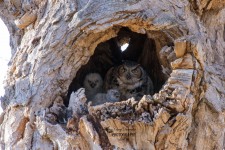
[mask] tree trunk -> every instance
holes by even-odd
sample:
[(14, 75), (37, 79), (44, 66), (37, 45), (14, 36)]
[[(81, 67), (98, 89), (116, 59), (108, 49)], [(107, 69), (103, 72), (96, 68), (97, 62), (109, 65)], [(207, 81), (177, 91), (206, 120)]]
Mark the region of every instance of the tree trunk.
[[(225, 99), (225, 15), (225, 2), (213, 0), (207, 1), (152, 0), (108, 1), (104, 0), (40, 1), (36, 0), (30, 1), (23, 1), (5, 0), (0, 2), (1, 17), (9, 29), (11, 42), (12, 54), (13, 54), (8, 72), (6, 83), (6, 93), (2, 103), (4, 110), (0, 120), (1, 149), (114, 149), (196, 149), (200, 150), (211, 149), (225, 149), (225, 125), (224, 121)], [(157, 68), (162, 70), (166, 82), (159, 91), (152, 96), (146, 95), (139, 102), (131, 99), (116, 103), (108, 103), (98, 106), (86, 106), (86, 97), (82, 88), (72, 93), (67, 106), (65, 101), (70, 85), (83, 65), (87, 64), (98, 45), (118, 36), (120, 30), (125, 27), (133, 32), (145, 35), (155, 43), (155, 53), (160, 64)], [(143, 56), (140, 62), (151, 60)], [(157, 70), (151, 72), (153, 78), (159, 76), (154, 74)]]

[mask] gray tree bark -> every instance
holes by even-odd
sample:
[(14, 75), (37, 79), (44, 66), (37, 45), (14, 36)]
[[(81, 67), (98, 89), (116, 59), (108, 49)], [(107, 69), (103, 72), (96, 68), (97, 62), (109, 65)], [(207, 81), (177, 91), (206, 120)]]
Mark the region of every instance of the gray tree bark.
[[(225, 114), (225, 50), (225, 1), (208, 0), (181, 0), (128, 0), (113, 1), (99, 0), (73, 0), (69, 1), (55, 0), (50, 1), (0, 0), (1, 17), (9, 29), (11, 42), (12, 56), (6, 82), (6, 92), (3, 103), (4, 112), (0, 118), (1, 149), (123, 149), (196, 149), (200, 150), (211, 149), (225, 149)], [(68, 108), (72, 113), (72, 119), (68, 120), (67, 126), (55, 122), (60, 109), (63, 108), (63, 98), (66, 94), (70, 84), (81, 66), (87, 63), (98, 44), (117, 36), (121, 27), (127, 27), (134, 32), (145, 34), (156, 42), (156, 48), (161, 64), (165, 70), (170, 70), (169, 78), (160, 91), (152, 96), (145, 96), (138, 102), (131, 99), (113, 104), (109, 103), (97, 107), (88, 106), (88, 110), (84, 112), (86, 98), (83, 88), (72, 94)], [(168, 41), (173, 42), (175, 47), (167, 47)], [(171, 54), (177, 57), (174, 59), (170, 59)]]

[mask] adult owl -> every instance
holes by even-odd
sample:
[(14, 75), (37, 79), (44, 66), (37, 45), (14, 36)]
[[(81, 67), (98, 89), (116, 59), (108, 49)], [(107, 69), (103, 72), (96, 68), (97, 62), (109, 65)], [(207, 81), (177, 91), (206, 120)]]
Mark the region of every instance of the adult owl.
[(121, 99), (124, 100), (133, 97), (137, 100), (141, 99), (143, 95), (153, 94), (153, 84), (151, 79), (150, 78), (141, 66), (141, 65), (135, 62), (131, 61), (125, 61), (123, 64), (116, 67), (113, 67), (107, 72), (104, 83), (104, 90), (113, 89), (118, 89), (121, 95)]

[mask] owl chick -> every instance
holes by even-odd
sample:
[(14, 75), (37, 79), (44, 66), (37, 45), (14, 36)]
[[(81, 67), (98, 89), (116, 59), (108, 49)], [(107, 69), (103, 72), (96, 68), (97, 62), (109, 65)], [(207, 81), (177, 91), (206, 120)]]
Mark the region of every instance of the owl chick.
[(120, 91), (122, 100), (125, 100), (132, 97), (139, 100), (143, 95), (152, 94), (153, 94), (153, 85), (152, 81), (145, 71), (144, 70), (138, 63), (130, 61), (125, 61), (123, 64), (117, 67), (112, 67), (107, 73), (105, 78), (104, 87), (105, 90), (112, 89), (117, 89)]
[(103, 80), (101, 76), (99, 75), (101, 74), (95, 73), (90, 73), (86, 75), (84, 80), (83, 85), (85, 89), (85, 94), (87, 98), (88, 101), (94, 97), (97, 93), (101, 93), (102, 91), (103, 84)]
[(95, 96), (91, 101), (92, 101), (92, 105), (95, 105), (93, 106), (97, 105), (102, 104), (106, 102), (116, 102), (120, 101), (120, 92), (116, 89), (110, 89), (106, 92), (108, 93), (99, 93), (96, 95)]

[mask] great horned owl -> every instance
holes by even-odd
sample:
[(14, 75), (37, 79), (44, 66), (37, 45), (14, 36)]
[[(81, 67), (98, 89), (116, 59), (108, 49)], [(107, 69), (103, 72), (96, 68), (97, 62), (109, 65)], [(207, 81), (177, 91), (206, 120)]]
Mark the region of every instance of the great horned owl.
[(96, 95), (97, 93), (101, 93), (102, 91), (103, 84), (103, 80), (101, 76), (99, 75), (101, 74), (95, 73), (90, 73), (86, 75), (84, 80), (83, 85), (85, 89), (85, 94), (86, 96), (88, 101)]
[(96, 95), (95, 96), (91, 101), (92, 101), (92, 105), (95, 105), (93, 106), (97, 105), (102, 104), (106, 102), (116, 102), (120, 101), (120, 92), (116, 89), (110, 89), (106, 92), (108, 93), (99, 93)]
[(153, 94), (153, 85), (152, 81), (142, 67), (138, 63), (130, 61), (125, 61), (123, 64), (117, 67), (113, 67), (107, 72), (104, 83), (104, 88), (105, 90), (112, 89), (117, 89), (120, 91), (122, 100), (125, 100), (129, 98), (134, 97), (135, 99), (139, 99), (142, 98), (143, 95), (149, 94)]

